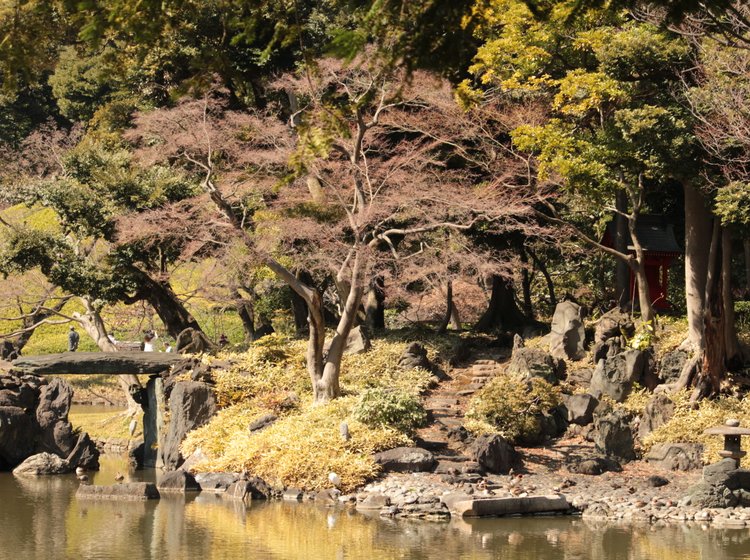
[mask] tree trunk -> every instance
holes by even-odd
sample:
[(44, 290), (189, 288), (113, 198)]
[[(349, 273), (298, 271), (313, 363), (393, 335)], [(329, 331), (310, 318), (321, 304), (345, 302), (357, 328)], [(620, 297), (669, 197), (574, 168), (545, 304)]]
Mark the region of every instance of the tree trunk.
[(704, 309), (706, 281), (708, 266), (710, 245), (706, 242), (711, 238), (712, 216), (706, 205), (703, 195), (688, 182), (683, 184), (685, 203), (685, 288), (688, 324), (688, 337), (684, 344), (696, 350), (702, 347), (703, 343)]
[(446, 291), (446, 310), (443, 319), (442, 319), (437, 331), (438, 334), (444, 334), (447, 330), (449, 324), (453, 313), (453, 294), (452, 281), (448, 281)]
[[(630, 290), (630, 269), (625, 261), (617, 258), (616, 265), (616, 280), (615, 285), (617, 302), (621, 309), (626, 309), (631, 297)], [(614, 248), (621, 253), (628, 253), (627, 240), (628, 226), (627, 219), (620, 214), (616, 214), (615, 221), (616, 226), (615, 231)], [(622, 191), (618, 191), (616, 197), (616, 208), (622, 212), (627, 212), (627, 198), (626, 193)]]
[(706, 282), (704, 322), (704, 350), (701, 380), (709, 387), (711, 394), (717, 394), (726, 371), (726, 349), (724, 327), (722, 270), (722, 236), (719, 220), (715, 218), (709, 254), (709, 264)]
[(645, 258), (644, 251), (638, 237), (636, 226), (638, 213), (634, 212), (627, 220), (631, 238), (635, 251), (635, 260), (630, 262), (637, 284), (638, 296), (641, 318), (644, 322), (653, 324), (655, 320), (655, 314), (651, 300), (649, 287), (645, 269)]
[[(116, 345), (110, 340), (103, 320), (99, 312), (95, 307), (88, 296), (79, 298), (83, 305), (85, 310), (85, 314), (74, 313), (73, 316), (83, 329), (94, 341), (102, 352), (117, 352)], [(136, 375), (120, 375), (118, 380), (124, 392), (128, 410), (128, 414), (135, 414), (140, 408), (133, 398), (133, 387), (141, 388), (141, 383)]]
[(488, 332), (494, 329), (499, 329), (512, 330), (521, 327), (525, 324), (525, 319), (522, 312), (518, 308), (516, 304), (512, 282), (507, 278), (501, 277), (497, 275), (493, 275), (492, 280), (492, 293), (488, 308), (479, 320), (475, 328), (481, 332)]
[(67, 303), (73, 296), (69, 295), (61, 298), (55, 305), (48, 309), (42, 309), (47, 301), (47, 297), (40, 299), (35, 308), (29, 316), (23, 318), (23, 325), (24, 329), (12, 343), (19, 356), (34, 333), (39, 323), (55, 315), (62, 310)]
[(453, 299), (451, 307), (450, 322), (450, 327), (457, 331), (461, 331), (462, 327), (460, 314), (454, 298)]
[[(308, 330), (310, 326), (308, 321), (309, 311), (308, 307), (309, 303), (299, 294), (294, 290), (292, 290), (292, 312), (296, 331), (298, 335), (309, 334)], [(307, 272), (303, 270), (298, 272), (296, 276), (298, 280), (309, 287), (314, 291), (312, 276)], [(325, 328), (325, 321), (321, 324), (324, 332)], [(321, 299), (321, 309), (323, 309), (322, 304), (322, 296)], [(325, 319), (325, 315), (323, 315), (323, 320)]]
[(548, 291), (550, 301), (550, 305), (554, 308), (557, 304), (557, 300), (553, 281), (546, 266), (542, 260), (538, 257), (534, 251), (527, 249), (527, 251), (536, 266), (540, 271), (545, 279)]
[(520, 258), (524, 266), (521, 269), (521, 279), (523, 299), (523, 311), (527, 319), (533, 320), (534, 318), (533, 306), (531, 296), (531, 280), (528, 268), (528, 256), (525, 250), (521, 247), (519, 252), (520, 254)]
[(367, 294), (365, 305), (366, 323), (371, 332), (377, 329), (385, 329), (385, 323), (384, 315), (385, 287), (384, 278), (381, 276), (376, 276), (370, 284), (370, 288)]
[(741, 365), (741, 351), (735, 323), (734, 303), (731, 276), (732, 246), (731, 234), (727, 228), (722, 228), (721, 277), (723, 305), (723, 328), (725, 339), (726, 364), (731, 368), (737, 365)]
[(168, 282), (155, 280), (148, 275), (144, 275), (144, 280), (146, 284), (145, 298), (155, 310), (171, 337), (177, 339), (180, 333), (189, 328), (199, 332), (203, 333), (201, 327), (191, 314), (185, 307), (174, 292)]
[(243, 298), (239, 291), (235, 289), (232, 293), (236, 309), (242, 323), (246, 341), (251, 342), (255, 341), (255, 321), (253, 301), (247, 298)]

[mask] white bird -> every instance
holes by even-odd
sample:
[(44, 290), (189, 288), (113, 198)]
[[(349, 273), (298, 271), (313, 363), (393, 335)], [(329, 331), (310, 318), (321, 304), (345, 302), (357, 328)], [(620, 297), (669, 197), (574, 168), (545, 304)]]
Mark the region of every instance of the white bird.
[(133, 436), (136, 430), (137, 426), (137, 421), (135, 418), (131, 420), (129, 427), (129, 433), (131, 437)]
[(330, 472), (328, 476), (328, 481), (336, 487), (337, 487), (341, 484), (341, 480), (339, 476), (335, 473), (334, 472)]
[(79, 467), (76, 468), (75, 473), (79, 476), (84, 474), (85, 473), (85, 469), (79, 466)]

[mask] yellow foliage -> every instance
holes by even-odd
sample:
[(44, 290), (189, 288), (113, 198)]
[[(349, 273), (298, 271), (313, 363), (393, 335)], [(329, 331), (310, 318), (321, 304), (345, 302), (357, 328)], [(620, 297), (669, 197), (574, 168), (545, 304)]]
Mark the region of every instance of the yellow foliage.
[(209, 457), (205, 463), (196, 465), (197, 470), (224, 471), (247, 471), (277, 486), (288, 486), (317, 490), (329, 487), (328, 474), (334, 471), (341, 479), (341, 490), (347, 491), (353, 490), (377, 474), (378, 468), (371, 456), (373, 452), (411, 443), (406, 436), (390, 428), (371, 429), (355, 421), (349, 421), (350, 440), (346, 441), (340, 436), (340, 424), (349, 418), (355, 399), (348, 396), (320, 406), (307, 405), (300, 413), (281, 418), (269, 427), (257, 432), (248, 432), (246, 423), (254, 417), (252, 407), (241, 409), (242, 415), (229, 408), (214, 421), (190, 434), (183, 444), (183, 453), (189, 454), (199, 447)]
[(704, 431), (711, 427), (723, 425), (727, 419), (732, 418), (740, 420), (742, 426), (750, 427), (750, 400), (733, 397), (723, 397), (713, 400), (703, 399), (696, 409), (691, 408), (687, 390), (670, 396), (675, 403), (675, 413), (670, 421), (658, 428), (644, 439), (643, 446), (646, 451), (655, 444), (668, 442), (685, 443), (700, 443), (704, 445), (704, 462), (709, 463), (719, 460), (718, 452), (723, 446), (723, 438), (715, 435), (705, 435)]

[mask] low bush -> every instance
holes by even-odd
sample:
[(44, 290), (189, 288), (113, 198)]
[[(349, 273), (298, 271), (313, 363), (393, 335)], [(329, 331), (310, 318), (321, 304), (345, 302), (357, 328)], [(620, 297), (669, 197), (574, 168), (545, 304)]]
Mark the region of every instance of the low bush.
[(419, 397), (409, 392), (380, 387), (368, 389), (362, 392), (352, 412), (353, 418), (372, 428), (391, 427), (408, 434), (412, 433), (426, 422), (427, 416), (425, 410)]
[(467, 424), (467, 428), (474, 432), (484, 433), (490, 430), (513, 442), (520, 440), (534, 440), (540, 427), (539, 417), (561, 403), (560, 389), (537, 377), (526, 381), (517, 376), (503, 375), (494, 378), (472, 398), (466, 416), (471, 420)]

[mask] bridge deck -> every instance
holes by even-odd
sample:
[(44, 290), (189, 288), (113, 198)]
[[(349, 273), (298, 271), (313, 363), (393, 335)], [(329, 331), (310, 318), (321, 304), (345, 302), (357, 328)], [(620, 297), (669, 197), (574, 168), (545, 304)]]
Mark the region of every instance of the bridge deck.
[(137, 374), (158, 374), (169, 370), (171, 366), (186, 359), (183, 355), (171, 353), (151, 352), (127, 352), (69, 352), (53, 354), (22, 356), (11, 363), (11, 370), (23, 373), (41, 375), (74, 374), (82, 375), (87, 374), (130, 375)]

